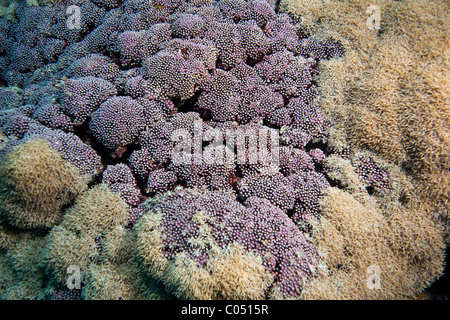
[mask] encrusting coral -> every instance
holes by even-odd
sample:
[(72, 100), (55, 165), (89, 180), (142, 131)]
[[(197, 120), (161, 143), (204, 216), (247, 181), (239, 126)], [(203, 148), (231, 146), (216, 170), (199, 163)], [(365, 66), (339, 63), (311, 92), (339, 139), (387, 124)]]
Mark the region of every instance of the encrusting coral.
[(84, 274), (90, 263), (94, 261), (99, 256), (98, 245), (99, 238), (103, 233), (117, 225), (125, 225), (128, 213), (126, 204), (119, 195), (112, 191), (105, 184), (101, 184), (90, 188), (80, 195), (76, 200), (73, 206), (67, 209), (60, 224), (52, 229), (49, 234), (45, 260), (57, 280), (65, 284), (67, 269), (70, 265), (78, 265)]
[[(415, 196), (411, 199), (420, 207), (422, 203), (426, 214), (446, 226), (448, 238), (449, 221), (450, 143), (448, 132), (450, 124), (449, 104), (449, 69), (448, 37), (450, 28), (448, 14), (450, 5), (445, 1), (332, 1), (308, 1), (284, 0), (280, 3), (284, 10), (298, 17), (303, 27), (311, 32), (319, 39), (332, 36), (344, 45), (346, 53), (342, 58), (325, 61), (321, 64), (317, 78), (318, 86), (321, 96), (321, 109), (330, 117), (334, 127), (330, 136), (330, 145), (346, 141), (351, 145), (371, 150), (381, 157), (398, 165), (411, 175), (416, 188)], [(378, 29), (372, 27), (375, 21), (379, 12), (380, 24)]]
[(322, 263), (319, 267), (318, 277), (306, 285), (302, 293), (302, 298), (309, 299), (411, 299), (442, 275), (445, 245), (442, 228), (424, 215), (419, 215), (415, 212), (400, 208), (389, 216), (384, 215), (373, 199), (356, 196), (333, 187), (328, 189), (321, 203), (321, 215), (320, 223), (315, 231), (314, 238)]
[[(438, 222), (432, 219), (423, 207), (418, 207), (411, 199), (414, 195), (413, 179), (405, 174), (398, 166), (383, 160), (370, 152), (345, 152), (327, 157), (323, 162), (324, 169), (329, 179), (338, 186), (326, 189), (323, 197), (319, 200), (320, 221), (314, 226), (311, 239), (317, 247), (321, 260), (317, 278), (308, 284), (302, 293), (304, 299), (416, 299), (421, 292), (442, 275), (445, 257), (445, 228)], [(382, 184), (371, 186), (373, 181), (384, 181), (387, 174), (389, 178), (389, 187)], [(368, 169), (360, 167), (360, 159), (370, 159)], [(374, 272), (381, 289), (369, 281), (373, 280)], [(366, 180), (370, 173), (374, 179)]]
[[(448, 2), (431, 1), (239, 0), (94, 0), (28, 0), (12, 6), (8, 17), (0, 16), (0, 250), (0, 297), (11, 299), (367, 299), (415, 298), (442, 274), (446, 241), (449, 237), (448, 50)], [(81, 289), (68, 289), (69, 270), (79, 267)], [(72, 5), (82, 13), (81, 19), (65, 10)]]
[(15, 13), (19, 5), (19, 1), (17, 0), (2, 0), (0, 3), (0, 17), (4, 18), (9, 21), (14, 21), (16, 20)]
[(46, 275), (51, 280), (47, 285), (47, 295), (51, 298), (69, 297), (70, 291), (65, 287), (68, 276), (68, 268), (72, 266), (78, 267), (80, 271), (80, 281), (82, 285), (78, 298), (89, 299), (133, 299), (162, 299), (170, 297), (164, 291), (158, 283), (143, 274), (143, 269), (139, 261), (136, 246), (136, 233), (126, 228), (128, 216), (128, 206), (117, 193), (110, 190), (106, 184), (100, 184), (90, 188), (78, 196), (73, 206), (67, 209), (61, 223), (53, 228), (46, 238), (46, 243), (41, 256), (41, 263)]
[(2, 157), (0, 165), (0, 196), (2, 203), (0, 210), (1, 215), (9, 224), (23, 229), (48, 228), (58, 223), (62, 214), (63, 207), (73, 201), (77, 195), (88, 187), (77, 168), (64, 160), (58, 152), (52, 149), (46, 140), (35, 139), (15, 146)]
[(2, 276), (0, 278), (0, 284), (1, 298), (5, 300), (40, 299), (46, 299), (45, 287), (46, 279), (40, 257), (40, 255), (46, 243), (46, 238), (42, 235), (32, 235), (34, 236), (23, 237), (20, 241), (16, 241), (9, 249), (5, 255), (0, 255), (0, 272)]

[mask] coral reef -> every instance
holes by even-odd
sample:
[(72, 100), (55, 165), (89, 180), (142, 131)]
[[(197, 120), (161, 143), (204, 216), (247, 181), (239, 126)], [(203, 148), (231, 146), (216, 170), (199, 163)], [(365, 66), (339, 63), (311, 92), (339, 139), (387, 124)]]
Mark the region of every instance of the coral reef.
[(150, 203), (148, 210), (136, 225), (140, 253), (150, 274), (161, 280), (174, 295), (180, 298), (195, 299), (260, 299), (269, 296), (280, 298), (292, 298), (299, 295), (304, 282), (309, 281), (314, 273), (317, 262), (315, 250), (285, 213), (263, 198), (251, 197), (242, 205), (234, 199), (233, 195), (218, 191), (199, 192), (186, 190), (175, 191), (162, 197), (155, 203)]
[[(333, 123), (329, 136), (329, 147), (342, 156), (326, 159), (329, 175), (348, 191), (358, 195), (373, 193), (381, 204), (377, 211), (389, 218), (387, 222), (391, 228), (403, 227), (390, 231), (404, 240), (395, 239), (407, 247), (407, 243), (421, 243), (423, 228), (429, 232), (430, 242), (422, 245), (426, 252), (419, 253), (414, 249), (403, 251), (409, 259), (414, 251), (420, 256), (412, 265), (397, 254), (399, 249), (393, 241), (390, 255), (401, 271), (406, 287), (390, 289), (394, 298), (410, 298), (439, 276), (441, 270), (439, 266), (443, 249), (442, 236), (448, 244), (449, 234), (449, 195), (448, 188), (450, 147), (446, 131), (450, 123), (448, 115), (448, 55), (446, 51), (448, 39), (448, 4), (444, 1), (403, 1), (399, 2), (367, 1), (342, 2), (334, 1), (307, 1), (285, 0), (281, 2), (284, 10), (301, 19), (303, 28), (316, 35), (316, 39), (325, 39), (330, 36), (342, 43), (347, 53), (341, 59), (327, 60), (321, 64), (316, 78), (321, 98), (320, 106)], [(368, 298), (384, 298), (361, 288), (356, 296), (345, 290), (345, 286), (353, 287), (356, 283), (347, 283), (340, 293), (328, 291), (331, 284), (348, 281), (333, 275), (323, 278), (327, 285), (323, 292), (312, 290), (312, 298), (325, 297), (355, 298), (359, 295)], [(370, 28), (371, 17), (363, 14), (373, 5), (381, 15), (379, 28)], [(430, 273), (415, 275), (408, 270), (416, 270), (425, 262)], [(358, 155), (360, 147), (367, 151)], [(331, 227), (325, 226), (326, 232), (331, 232)], [(335, 250), (330, 241), (330, 252)], [(359, 177), (363, 183), (357, 183)]]
[(58, 223), (62, 213), (62, 207), (72, 202), (77, 195), (87, 187), (78, 169), (73, 165), (65, 161), (57, 151), (51, 148), (48, 142), (42, 139), (33, 139), (13, 147), (2, 157), (0, 167), (0, 198), (2, 202), (0, 214), (10, 224), (24, 229), (35, 228), (48, 228)]
[[(387, 2), (373, 1), (382, 14), (379, 29), (366, 24), (368, 1), (226, 0), (75, 0), (53, 1), (1, 2), (0, 29), (0, 298), (69, 300), (90, 299), (382, 299), (415, 298), (442, 274), (448, 227), (448, 111), (446, 35), (445, 3), (415, 1)], [(370, 271), (381, 275), (381, 283), (368, 282)], [(420, 42), (418, 32), (427, 32), (427, 41)], [(380, 283), (384, 290), (370, 289)], [(440, 12), (435, 18), (426, 13)]]
[[(419, 207), (425, 204), (427, 215), (441, 222), (449, 229), (449, 186), (450, 148), (448, 134), (450, 120), (448, 110), (449, 65), (448, 58), (448, 3), (444, 1), (315, 1), (283, 0), (281, 4), (285, 11), (299, 17), (304, 28), (315, 34), (317, 40), (331, 36), (342, 43), (346, 51), (344, 58), (325, 61), (320, 66), (317, 81), (321, 96), (321, 109), (330, 117), (334, 127), (329, 141), (339, 150), (343, 143), (372, 151), (382, 158), (398, 165), (411, 176), (416, 187), (415, 196), (411, 199)], [(376, 7), (380, 15), (380, 28), (369, 28), (371, 17), (365, 13), (371, 5)]]
[[(442, 274), (445, 244), (442, 229), (424, 215), (401, 207), (386, 218), (373, 199), (358, 197), (337, 188), (329, 188), (321, 203), (322, 215), (314, 237), (317, 248), (323, 264), (319, 269), (319, 276), (309, 283), (302, 293), (302, 298), (309, 299), (412, 299)], [(379, 276), (371, 283), (373, 275)], [(410, 248), (408, 243), (412, 244), (415, 248)], [(373, 286), (379, 285), (378, 289)], [(422, 272), (417, 270), (427, 270)]]
[[(46, 238), (47, 242), (41, 258), (45, 273), (50, 279), (51, 286), (47, 289), (47, 295), (53, 299), (73, 298), (84, 299), (158, 299), (167, 298), (162, 289), (158, 289), (158, 284), (154, 284), (141, 275), (141, 268), (136, 260), (137, 254), (134, 246), (136, 234), (124, 228), (127, 222), (128, 216), (127, 205), (116, 192), (110, 190), (106, 184), (99, 184), (87, 190), (78, 197), (74, 205), (67, 210), (61, 223), (52, 229)], [(83, 284), (81, 290), (68, 290), (65, 286), (67, 278), (67, 271), (70, 266), (79, 267), (81, 280)], [(73, 296), (73, 291), (78, 292)]]

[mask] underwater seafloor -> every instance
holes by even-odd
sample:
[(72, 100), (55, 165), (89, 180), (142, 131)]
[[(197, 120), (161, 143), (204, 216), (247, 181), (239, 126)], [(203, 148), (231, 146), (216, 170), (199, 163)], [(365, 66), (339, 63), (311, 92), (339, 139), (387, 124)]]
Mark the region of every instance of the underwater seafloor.
[(321, 299), (327, 300), (448, 299), (450, 286), (446, 266), (446, 249), (450, 241), (450, 210), (449, 2), (445, 0), (352, 0), (267, 0), (124, 0), (1, 0), (0, 15), (0, 300), (108, 300), (175, 299), (200, 300)]

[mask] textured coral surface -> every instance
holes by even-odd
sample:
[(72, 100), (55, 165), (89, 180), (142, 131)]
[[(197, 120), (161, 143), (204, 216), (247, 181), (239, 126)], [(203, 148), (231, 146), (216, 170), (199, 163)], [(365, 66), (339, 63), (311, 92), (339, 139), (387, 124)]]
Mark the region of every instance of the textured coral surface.
[[(448, 37), (449, 33), (449, 1), (355, 1), (313, 0), (307, 1), (285, 0), (281, 3), (283, 12), (288, 12), (301, 21), (305, 29), (314, 34), (317, 40), (333, 37), (341, 42), (347, 52), (342, 59), (324, 61), (320, 66), (317, 81), (321, 98), (320, 107), (332, 123), (329, 136), (329, 147), (349, 161), (329, 158), (327, 171), (344, 187), (353, 194), (360, 193), (356, 178), (347, 173), (351, 164), (365, 187), (376, 195), (380, 188), (388, 187), (391, 191), (378, 199), (378, 207), (386, 218), (396, 220), (391, 226), (403, 225), (402, 230), (391, 230), (395, 234), (410, 240), (406, 242), (400, 241), (405, 246), (404, 253), (410, 255), (407, 243), (414, 244), (420, 243), (421, 231), (414, 226), (436, 224), (435, 233), (449, 242), (449, 200), (450, 156), (449, 77)], [(406, 282), (414, 282), (414, 290), (401, 292), (401, 287), (391, 290), (401, 298), (421, 290), (426, 284), (418, 285), (423, 279), (409, 275), (405, 266)], [(344, 290), (328, 296), (326, 291), (319, 292), (312, 288), (311, 298), (320, 297), (340, 297), (351, 298), (361, 296), (371, 297), (361, 290), (355, 290), (353, 296)], [(442, 261), (442, 257), (430, 262), (417, 262), (433, 272), (440, 270), (436, 262)], [(433, 248), (442, 246), (431, 235), (424, 251), (433, 252)], [(348, 281), (333, 274), (328, 284)], [(385, 172), (386, 168), (391, 172), (389, 179)], [(364, 149), (362, 155), (357, 149)]]
[[(392, 71), (383, 66), (391, 28), (407, 34), (393, 19), (410, 3), (381, 7), (389, 13), (373, 55), (353, 66), (358, 46), (376, 33), (365, 32), (351, 36), (344, 25), (333, 23), (339, 10), (323, 13), (325, 3), (336, 6), (336, 1), (196, 0), (70, 0), (10, 2), (0, 17), (0, 295), (0, 299), (310, 299), (359, 299), (414, 298), (442, 274), (448, 227), (444, 210), (449, 188), (435, 185), (448, 179), (447, 135), (411, 115), (401, 119), (400, 110), (413, 110), (411, 88), (426, 81), (406, 72), (396, 75), (401, 66), (417, 62), (395, 60), (401, 65)], [(371, 117), (385, 117), (379, 113), (386, 101), (376, 98), (377, 92), (366, 93), (363, 74), (370, 79), (377, 78), (375, 89), (390, 91), (382, 81), (397, 76), (399, 90), (409, 98), (404, 101), (390, 99), (396, 108), (390, 114), (401, 120), (392, 131), (400, 136), (390, 141)], [(422, 106), (437, 105), (436, 119), (447, 125), (438, 63), (432, 65), (439, 78), (425, 78), (436, 86), (422, 92)], [(367, 271), (374, 266), (386, 273), (381, 279), (392, 284), (380, 291), (368, 289)], [(428, 140), (406, 127), (408, 122), (430, 131)], [(345, 113), (342, 107), (344, 96), (346, 105), (357, 105), (361, 108)], [(361, 81), (348, 75), (351, 67), (361, 73)], [(418, 43), (405, 43), (405, 57)], [(417, 197), (434, 197), (419, 207)], [(416, 188), (420, 180), (430, 189)], [(351, 5), (344, 1), (341, 10)], [(399, 285), (391, 283), (401, 277)], [(314, 20), (321, 15), (328, 19)]]

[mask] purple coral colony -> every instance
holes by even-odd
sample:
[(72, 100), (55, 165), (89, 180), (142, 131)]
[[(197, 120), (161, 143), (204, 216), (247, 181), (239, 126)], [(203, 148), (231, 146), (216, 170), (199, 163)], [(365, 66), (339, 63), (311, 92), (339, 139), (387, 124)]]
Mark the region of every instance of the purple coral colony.
[[(199, 267), (206, 265), (210, 256), (207, 246), (194, 246), (200, 226), (194, 215), (202, 209), (214, 244), (222, 249), (233, 243), (260, 257), (265, 270), (273, 276), (272, 287), (277, 287), (283, 299), (297, 297), (301, 292), (303, 282), (313, 279), (319, 260), (314, 245), (308, 241), (311, 224), (320, 217), (318, 205), (322, 192), (334, 182), (327, 177), (323, 162), (331, 151), (327, 149), (327, 130), (330, 124), (317, 105), (318, 88), (314, 80), (321, 60), (339, 58), (343, 53), (342, 45), (332, 39), (316, 41), (286, 14), (279, 13), (276, 1), (215, 0), (107, 0), (75, 1), (52, 5), (29, 6), (22, 3), (16, 11), (17, 22), (0, 19), (0, 52), (1, 92), (0, 127), (8, 142), (1, 155), (15, 146), (33, 139), (43, 139), (65, 159), (85, 174), (96, 176), (90, 184), (103, 183), (120, 195), (129, 207), (129, 221), (126, 227), (130, 229), (150, 210), (161, 212), (159, 230), (163, 236), (162, 254), (169, 260), (181, 252)], [(269, 132), (277, 132), (277, 141), (268, 142), (269, 151), (278, 150), (277, 167), (251, 159), (251, 151), (240, 155), (237, 149), (246, 147)], [(360, 157), (354, 165), (360, 177), (372, 187), (388, 188), (386, 174), (369, 158)], [(173, 151), (180, 146), (180, 132), (192, 136), (209, 131), (220, 134), (186, 145), (180, 154), (189, 162), (175, 161)], [(251, 132), (232, 147), (214, 142), (228, 132)], [(71, 5), (79, 6), (81, 17), (79, 25), (69, 26), (66, 8)], [(226, 161), (207, 161), (215, 155), (225, 155)], [(56, 298), (72, 298), (78, 295), (59, 293)]]

